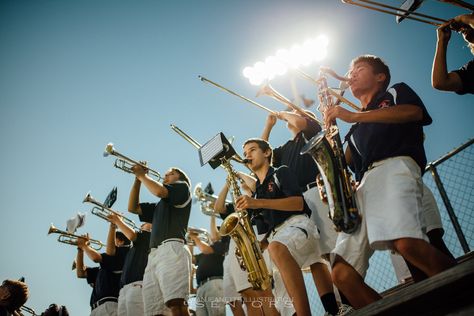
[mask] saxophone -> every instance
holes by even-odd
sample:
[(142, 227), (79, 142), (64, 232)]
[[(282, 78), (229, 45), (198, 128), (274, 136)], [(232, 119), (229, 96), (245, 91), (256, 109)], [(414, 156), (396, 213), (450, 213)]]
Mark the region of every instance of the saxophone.
[[(355, 194), (352, 188), (352, 177), (347, 166), (338, 128), (335, 122), (327, 127), (311, 139), (302, 150), (301, 154), (309, 153), (315, 161), (320, 172), (320, 177), (317, 182), (322, 199), (329, 204), (329, 216), (335, 226), (336, 231), (342, 231), (349, 234), (353, 232), (358, 228), (361, 218), (357, 208)], [(318, 92), (320, 104), (319, 109), (322, 113), (328, 108), (335, 105), (329, 91), (325, 74), (322, 70), (318, 81)]]
[[(248, 271), (248, 279), (254, 290), (267, 290), (271, 285), (271, 279), (258, 241), (251, 225), (249, 215), (246, 210), (231, 213), (223, 222), (219, 231), (222, 236), (230, 235), (236, 244), (236, 256), (242, 269)], [(241, 195), (241, 191), (237, 182), (237, 174), (228, 160), (222, 159), (222, 165), (228, 174), (231, 188), (234, 201)]]

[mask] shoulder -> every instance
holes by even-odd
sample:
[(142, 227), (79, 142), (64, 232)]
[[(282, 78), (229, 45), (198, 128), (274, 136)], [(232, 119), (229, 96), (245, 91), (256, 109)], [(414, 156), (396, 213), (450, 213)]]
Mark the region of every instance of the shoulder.
[(164, 186), (170, 191), (176, 191), (183, 192), (185, 191), (189, 192), (190, 190), (189, 185), (184, 181), (176, 181), (176, 182), (169, 184), (165, 184)]

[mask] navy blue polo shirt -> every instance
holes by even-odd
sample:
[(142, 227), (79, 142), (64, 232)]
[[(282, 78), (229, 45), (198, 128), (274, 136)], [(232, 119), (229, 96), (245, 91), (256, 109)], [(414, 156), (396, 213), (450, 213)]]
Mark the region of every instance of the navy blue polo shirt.
[(184, 240), (187, 230), (191, 207), (191, 196), (188, 184), (183, 181), (178, 181), (172, 184), (164, 184), (168, 191), (168, 198), (163, 198), (157, 203), (139, 203), (142, 213), (139, 217), (142, 222), (150, 222), (153, 224), (150, 241), (150, 248), (156, 248), (165, 240), (171, 238), (176, 238)]
[(303, 188), (308, 184), (315, 181), (316, 177), (319, 173), (317, 166), (313, 158), (308, 154), (301, 155), (301, 150), (311, 138), (321, 131), (320, 125), (315, 121), (305, 117), (307, 126), (306, 129), (297, 134), (294, 139), (288, 141), (283, 145), (274, 149), (273, 152), (273, 161), (272, 165), (277, 168), (283, 165), (287, 165), (296, 176), (300, 187)]
[(118, 297), (120, 288), (120, 281), (125, 258), (129, 250), (129, 247), (116, 247), (116, 252), (114, 256), (107, 255), (106, 253), (101, 253), (102, 259), (95, 283), (95, 289), (96, 301), (102, 298), (107, 297)]
[[(284, 222), (285, 220), (294, 215), (306, 214), (310, 217), (311, 211), (304, 200), (296, 177), (292, 171), (286, 166), (282, 166), (276, 169), (270, 166), (266, 176), (262, 184), (257, 178), (256, 190), (254, 197), (258, 199), (278, 199), (295, 196), (299, 196), (302, 198), (304, 205), (304, 209), (301, 211), (284, 211), (269, 209), (262, 209), (254, 210), (261, 212), (264, 220), (270, 229), (272, 229)], [(259, 233), (266, 233), (266, 231), (259, 231)]]
[(416, 122), (400, 123), (358, 123), (352, 126), (346, 138), (350, 148), (352, 156), (352, 162), (351, 167), (355, 173), (357, 182), (361, 180), (371, 163), (388, 158), (400, 156), (408, 156), (414, 159), (422, 171), (425, 169), (427, 161), (423, 144), (423, 126), (431, 124), (432, 120), (419, 96), (405, 83), (397, 83), (388, 90), (381, 92), (375, 96), (364, 111), (374, 110), (396, 106), (400, 104), (408, 104), (420, 107), (423, 111), (423, 116), (421, 120)]
[(100, 269), (99, 267), (89, 268), (90, 267), (86, 268), (86, 279), (88, 284), (93, 288), (90, 299), (90, 304), (91, 308), (97, 301), (96, 288), (95, 286), (97, 277)]
[(224, 257), (228, 249), (228, 242), (221, 240), (210, 245), (214, 252), (211, 254), (207, 254), (201, 253), (195, 256), (197, 268), (196, 273), (196, 280), (198, 284), (210, 277), (223, 277), (223, 265)]
[(469, 93), (474, 95), (474, 59), (473, 59), (459, 69), (454, 71), (454, 72), (458, 74), (461, 80), (462, 84), (462, 88), (460, 91), (456, 91), (456, 93), (461, 95)]
[(133, 240), (133, 245), (128, 252), (124, 264), (120, 282), (120, 286), (121, 288), (125, 285), (129, 284), (133, 282), (143, 280), (144, 271), (147, 264), (148, 255), (149, 251), (149, 246), (151, 233), (147, 231), (139, 231), (134, 242)]

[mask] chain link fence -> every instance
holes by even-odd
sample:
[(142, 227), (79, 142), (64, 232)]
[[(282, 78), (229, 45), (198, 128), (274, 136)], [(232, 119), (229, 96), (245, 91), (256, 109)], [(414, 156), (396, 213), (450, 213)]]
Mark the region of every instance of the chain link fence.
[[(451, 253), (457, 258), (472, 250), (474, 246), (474, 148), (474, 138), (435, 161), (428, 164), (423, 179), (424, 183), (430, 188), (434, 195), (440, 211), (445, 233), (443, 238)], [(370, 266), (365, 281), (379, 293), (394, 287), (398, 283), (388, 251), (376, 251), (370, 260)], [(305, 281), (313, 315), (323, 315), (324, 311), (310, 273), (304, 273)]]

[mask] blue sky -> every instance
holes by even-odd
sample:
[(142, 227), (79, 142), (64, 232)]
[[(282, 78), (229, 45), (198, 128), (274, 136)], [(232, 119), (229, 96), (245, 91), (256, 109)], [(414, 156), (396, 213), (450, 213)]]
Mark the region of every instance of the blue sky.
[[(221, 131), (228, 136), (235, 136), (236, 150), (246, 138), (260, 136), (267, 113), (199, 81), (196, 76), (203, 75), (276, 110), (283, 110), (282, 105), (268, 98), (253, 98), (257, 90), (242, 76), (242, 69), (284, 48), (321, 34), (329, 36), (328, 57), (322, 62), (303, 69), (316, 76), (319, 65), (324, 64), (343, 74), (352, 58), (366, 52), (385, 58), (392, 70), (392, 83), (403, 81), (410, 85), (422, 98), (435, 122), (425, 130), (428, 161), (435, 159), (473, 136), (474, 98), (436, 91), (430, 87), (430, 75), (436, 36), (435, 27), (410, 21), (397, 25), (393, 17), (342, 4), (340, 0), (326, 1), (57, 1), (0, 1), (0, 159), (3, 170), (0, 180), (0, 234), (2, 257), (0, 265), (0, 279), (26, 277), (31, 293), (28, 305), (41, 312), (52, 302), (64, 303), (74, 315), (87, 315), (90, 290), (84, 280), (78, 280), (69, 268), (77, 249), (55, 242), (56, 237), (45, 235), (51, 222), (63, 229), (67, 219), (78, 211), (89, 211), (91, 206), (80, 203), (88, 190), (101, 201), (114, 185), (118, 187), (118, 199), (114, 208), (124, 212), (133, 177), (112, 167), (113, 159), (101, 157), (107, 142), (113, 142), (117, 150), (136, 159), (148, 160), (151, 167), (164, 173), (171, 166), (179, 166), (188, 173), (193, 183), (211, 181), (217, 192), (225, 179), (224, 171), (200, 166), (197, 151), (168, 128), (172, 122), (203, 143)], [(458, 34), (453, 34), (448, 53), (448, 68), (458, 68), (473, 57)], [(108, 224), (104, 221), (88, 213), (86, 225), (80, 232), (90, 232), (93, 237), (105, 241)], [(464, 12), (456, 7), (427, 0), (423, 12), (449, 18)], [(270, 141), (275, 146), (287, 140), (289, 134), (281, 121), (274, 129)], [(195, 204), (189, 225), (207, 228), (208, 220)], [(289, 75), (274, 79), (273, 86), (291, 98)], [(308, 97), (315, 98), (315, 89), (309, 82), (296, 78), (298, 89)], [(154, 200), (151, 195), (144, 193), (141, 200)], [(348, 125), (341, 124), (344, 132)]]

